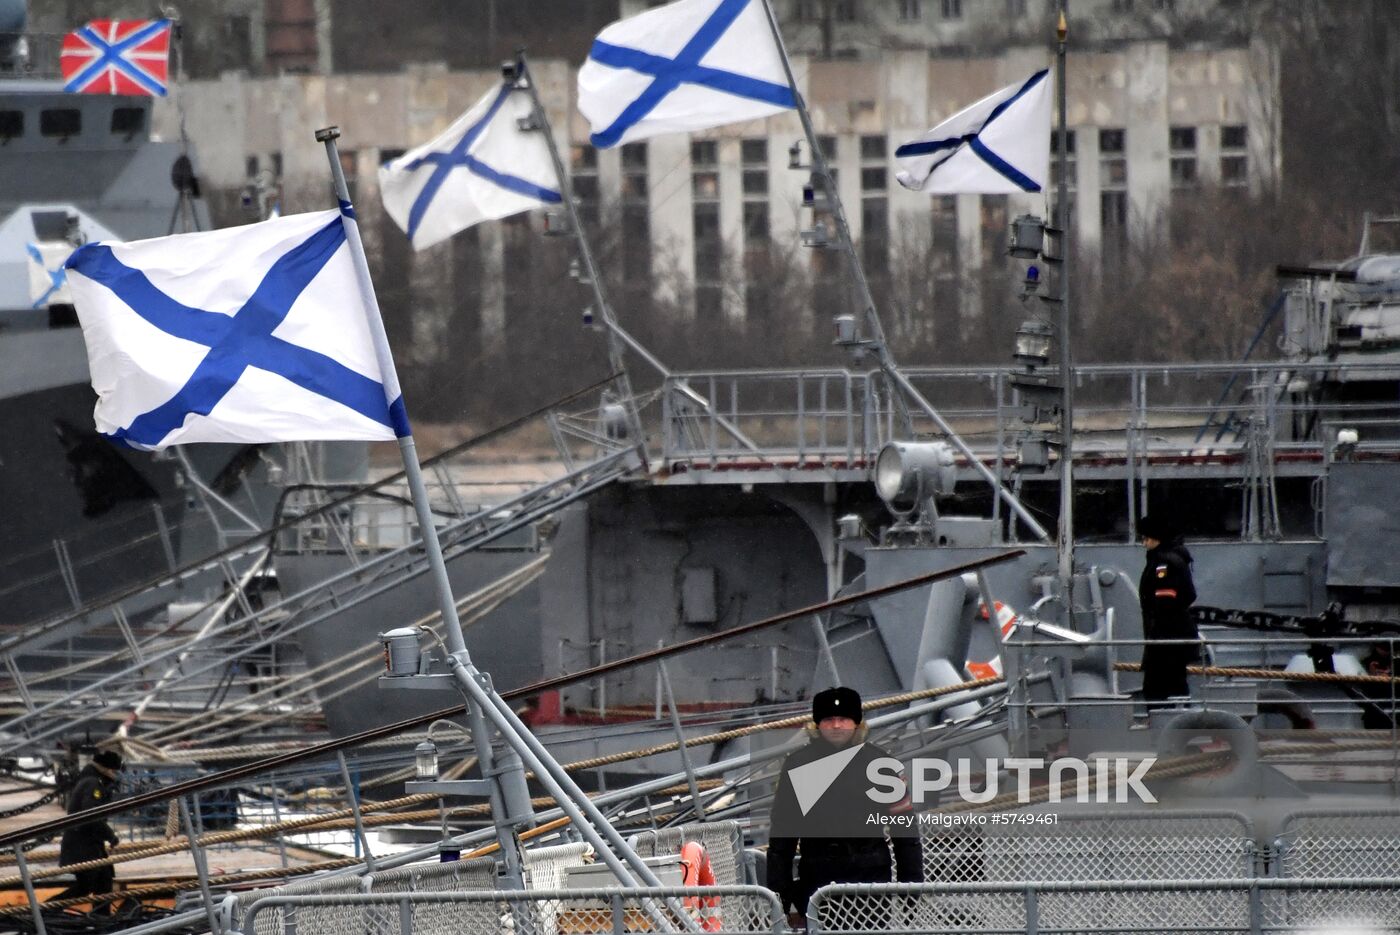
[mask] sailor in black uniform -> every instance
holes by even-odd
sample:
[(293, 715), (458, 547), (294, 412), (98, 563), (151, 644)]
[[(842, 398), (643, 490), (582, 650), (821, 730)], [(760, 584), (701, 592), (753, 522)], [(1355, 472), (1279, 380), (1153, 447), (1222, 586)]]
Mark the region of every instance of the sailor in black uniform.
[(1186, 644), (1166, 645), (1153, 643), (1160, 640), (1199, 640), (1199, 634), (1189, 609), (1197, 597), (1191, 573), (1192, 558), (1178, 534), (1168, 521), (1152, 516), (1143, 516), (1137, 526), (1147, 549), (1146, 561), (1139, 585), (1139, 596), (1146, 642), (1142, 655), (1143, 696), (1149, 703), (1188, 694), (1187, 667), (1199, 660), (1199, 646)]
[[(867, 741), (860, 696), (852, 688), (838, 687), (819, 692), (813, 699), (813, 721), (808, 744), (785, 758), (774, 801), (767, 859), (767, 887), (781, 897), (787, 910), (805, 915), (809, 898), (818, 888), (830, 883), (889, 883), (896, 874), (899, 882), (923, 882), (918, 826), (912, 813), (878, 803), (866, 793), (873, 785), (866, 772), (871, 761), (890, 754)], [(854, 749), (819, 796), (801, 802), (790, 778), (792, 770)], [(800, 850), (798, 878), (793, 880), (793, 860)], [(813, 792), (810, 786), (804, 790), (804, 798)], [(892, 863), (890, 841), (895, 855)]]
[[(122, 766), (122, 759), (115, 751), (105, 750), (97, 752), (90, 764), (81, 771), (66, 803), (67, 814), (75, 814), (112, 802), (115, 793), (117, 778)], [(105, 858), (108, 845), (115, 846), (120, 840), (107, 822), (100, 818), (71, 827), (64, 831), (60, 847), (60, 865), (65, 866)], [(54, 898), (60, 899), (112, 892), (115, 875), (114, 866), (109, 866), (75, 872), (76, 882)]]

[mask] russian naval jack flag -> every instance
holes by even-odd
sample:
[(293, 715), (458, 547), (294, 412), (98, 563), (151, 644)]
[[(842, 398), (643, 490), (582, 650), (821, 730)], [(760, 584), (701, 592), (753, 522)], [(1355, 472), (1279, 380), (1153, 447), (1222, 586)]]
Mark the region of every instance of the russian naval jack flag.
[(899, 146), (895, 154), (902, 170), (896, 176), (904, 188), (942, 194), (1001, 194), (1044, 191), (1048, 181), (1051, 119), (1051, 99), (1048, 71), (1042, 70), (1028, 79), (1002, 89), (951, 116), (918, 139)]
[(797, 106), (795, 96), (786, 76), (783, 55), (773, 35), (762, 0), (679, 0), (609, 25), (598, 35), (578, 75), (578, 109), (592, 125), (591, 142), (602, 148), (673, 132), (688, 132), (769, 116)]
[(521, 130), (520, 123), (530, 117), (532, 105), (529, 95), (504, 82), (491, 91), (436, 138), (380, 168), (380, 191), (385, 210), (407, 234), (416, 250), (430, 247), (481, 221), (502, 218), (544, 205), (562, 202), (553, 162), (542, 130)]
[(94, 419), (101, 434), (132, 447), (151, 450), (189, 442), (257, 443), (302, 440), (389, 440), (409, 433), (396, 375), (381, 373), (369, 316), (375, 305), (360, 287), (340, 210), (286, 216), (247, 226), (126, 243), (91, 243), (77, 249), (64, 265), (86, 345), (97, 402)]

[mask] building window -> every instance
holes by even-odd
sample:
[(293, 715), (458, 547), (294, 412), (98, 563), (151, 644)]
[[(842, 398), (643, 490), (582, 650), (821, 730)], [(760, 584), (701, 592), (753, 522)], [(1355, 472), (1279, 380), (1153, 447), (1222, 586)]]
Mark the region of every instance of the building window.
[(837, 138), (832, 135), (822, 135), (817, 137), (817, 142), (820, 147), (822, 155), (827, 161), (834, 161), (837, 156)]
[[(399, 148), (382, 148), (379, 152), (379, 166), (387, 165), (400, 158), (405, 154), (406, 150)], [(256, 157), (249, 157), (254, 168), (253, 174), (256, 174)]]
[(1024, 17), (1027, 13), (1027, 0), (1007, 0), (1007, 16), (1012, 18), (1019, 17)]
[(719, 173), (712, 171), (700, 171), (692, 173), (692, 194), (695, 201), (707, 200), (711, 201), (719, 199)]
[(720, 229), (719, 204), (710, 202), (695, 204), (693, 208), (693, 221), (695, 272), (696, 284), (708, 283), (717, 284), (721, 281), (722, 240)]
[[(255, 179), (260, 170), (260, 161), (258, 155), (250, 155), (245, 158), (245, 177), (250, 180)], [(381, 165), (385, 164), (386, 161), (381, 154)]]
[(283, 173), (283, 160), (281, 152), (273, 152), (270, 156), (271, 168), (274, 178), (281, 180)]
[(1248, 158), (1246, 149), (1247, 139), (1246, 127), (1241, 125), (1222, 126), (1221, 133), (1220, 179), (1223, 185), (1230, 188), (1248, 185)]
[(768, 206), (764, 201), (751, 201), (745, 203), (743, 207), (744, 233), (745, 240), (751, 242), (758, 242), (766, 245), (770, 237), (770, 226)]
[(768, 193), (768, 174), (767, 167), (768, 151), (767, 140), (762, 138), (741, 140), (740, 155), (742, 167), (742, 190), (745, 197), (765, 197)]
[(960, 19), (962, 16), (962, 0), (942, 0), (942, 17), (945, 19)]
[(887, 199), (883, 197), (868, 197), (862, 199), (862, 227), (861, 248), (863, 264), (872, 275), (877, 277), (887, 275), (889, 255), (889, 223)]
[(699, 140), (691, 142), (691, 161), (693, 166), (715, 166), (718, 162), (718, 152), (717, 141), (711, 140)]
[(899, 7), (899, 18), (904, 21), (916, 21), (922, 19), (922, 5), (921, 0), (900, 0)]
[(1112, 254), (1125, 246), (1128, 216), (1128, 172), (1125, 130), (1118, 128), (1107, 128), (1099, 130), (1100, 168), (1100, 220), (1102, 232), (1102, 241), (1106, 254)]
[(597, 171), (598, 161), (596, 148), (587, 144), (574, 144), (570, 150), (570, 172), (572, 193), (580, 221), (586, 229), (597, 229), (600, 219), (600, 189)]
[(1185, 188), (1194, 186), (1198, 182), (1197, 161), (1197, 136), (1195, 127), (1185, 126), (1171, 126), (1169, 130), (1170, 162), (1170, 174), (1173, 187)]
[(1102, 191), (1101, 196), (1101, 224), (1105, 232), (1112, 231), (1122, 231), (1126, 229), (1127, 221), (1127, 193), (1123, 191)]
[(624, 169), (639, 169), (644, 171), (647, 167), (647, 144), (643, 142), (626, 144), (622, 147), (621, 154), (622, 165)]
[(748, 196), (762, 196), (768, 194), (768, 174), (766, 170), (756, 170), (744, 169), (742, 176), (743, 195)]
[(40, 131), (42, 136), (49, 137), (58, 137), (64, 139), (79, 134), (81, 130), (81, 111), (77, 109), (64, 109), (42, 110), (40, 117)]
[(887, 142), (885, 136), (862, 136), (859, 141), (862, 161), (884, 161), (887, 157)]
[(574, 144), (571, 148), (570, 155), (571, 171), (576, 173), (582, 171), (597, 171), (597, 148), (588, 144)]
[(868, 167), (861, 170), (861, 188), (863, 192), (884, 192), (887, 188), (887, 170), (883, 167)]
[(645, 203), (648, 191), (647, 168), (647, 151), (645, 143), (632, 143), (622, 146), (622, 198), (624, 202), (634, 202)]
[(832, 9), (833, 19), (838, 22), (854, 22), (856, 18), (855, 11), (855, 0), (835, 0)]
[(796, 0), (795, 7), (795, 18), (800, 22), (817, 22), (821, 20), (822, 0)]
[(650, 213), (646, 205), (642, 204), (624, 204), (622, 209), (623, 259), (623, 274), (629, 287), (635, 287), (640, 291), (649, 291), (650, 275), (650, 230), (649, 221)]

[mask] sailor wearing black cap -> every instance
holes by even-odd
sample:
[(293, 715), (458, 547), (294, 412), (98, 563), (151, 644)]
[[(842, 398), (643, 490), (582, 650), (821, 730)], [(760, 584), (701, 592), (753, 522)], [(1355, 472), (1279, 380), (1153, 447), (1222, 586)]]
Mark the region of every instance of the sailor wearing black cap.
[(1191, 573), (1192, 558), (1175, 527), (1166, 519), (1155, 515), (1142, 517), (1137, 526), (1147, 551), (1146, 562), (1139, 584), (1139, 596), (1146, 642), (1142, 656), (1143, 696), (1149, 702), (1188, 694), (1187, 666), (1199, 660), (1199, 646), (1185, 644), (1163, 645), (1152, 642), (1162, 640), (1196, 640), (1200, 637), (1189, 610), (1197, 595)]
[[(808, 727), (809, 743), (785, 759), (773, 805), (767, 861), (767, 887), (781, 896), (787, 910), (805, 914), (808, 900), (819, 887), (835, 882), (903, 882), (923, 882), (918, 827), (912, 812), (878, 803), (867, 794), (874, 785), (867, 775), (871, 761), (890, 755), (867, 741), (860, 696), (851, 688), (839, 687), (819, 692), (813, 699), (813, 723)], [(792, 872), (794, 856), (801, 853), (796, 881)]]
[[(115, 792), (117, 778), (123, 764), (122, 758), (114, 751), (104, 750), (97, 753), (90, 764), (81, 771), (66, 803), (67, 814), (75, 814), (112, 802)], [(117, 845), (119, 839), (109, 824), (100, 818), (65, 829), (61, 841), (59, 863), (63, 866), (101, 859), (107, 856), (107, 845)], [(59, 899), (112, 892), (115, 875), (112, 865), (92, 869), (75, 871), (75, 883), (55, 897)]]

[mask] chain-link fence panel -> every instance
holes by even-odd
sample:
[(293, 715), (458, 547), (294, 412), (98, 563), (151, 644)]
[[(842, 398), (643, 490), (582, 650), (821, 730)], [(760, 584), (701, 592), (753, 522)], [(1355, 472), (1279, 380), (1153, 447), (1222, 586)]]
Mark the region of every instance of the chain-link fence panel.
[[(642, 857), (680, 854), (684, 844), (693, 841), (700, 843), (705, 849), (717, 886), (729, 886), (742, 884), (743, 838), (738, 821), (728, 821), (700, 822), (640, 833), (633, 838), (634, 846)], [(718, 906), (718, 917), (744, 911), (743, 905), (729, 905), (727, 897), (721, 897)]]
[(594, 851), (590, 844), (579, 842), (528, 849), (524, 854), (527, 886), (531, 889), (544, 890), (563, 888), (569, 868), (582, 866), (591, 859)]
[(1400, 880), (1370, 879), (1332, 880), (1241, 879), (1237, 880), (1189, 880), (863, 885), (831, 885), (817, 892), (808, 907), (811, 935), (874, 935), (878, 933), (988, 935), (1155, 935), (1162, 932), (1188, 932), (1194, 935), (1276, 935), (1325, 932), (1369, 933), (1400, 930)]
[(416, 863), (371, 874), (369, 892), (378, 893), (439, 892), (454, 892), (478, 890), (490, 890), (496, 888), (496, 858), (487, 856), (466, 860)]
[(1230, 879), (1254, 875), (1254, 834), (1246, 817), (1230, 812), (1169, 813), (1136, 811), (1092, 816), (1059, 815), (1055, 824), (1021, 823), (1004, 816), (956, 816), (961, 819), (986, 817), (986, 823), (941, 825), (926, 821), (920, 825), (925, 879), (926, 883), (1075, 880)]
[[(773, 932), (783, 919), (775, 894), (758, 887), (669, 888), (552, 890), (514, 892), (369, 894), (309, 896), (272, 896), (250, 908), (243, 935), (301, 935), (304, 919), (338, 913), (345, 926), (338, 935), (537, 935), (587, 935), (595, 933), (682, 931), (745, 935)], [(736, 909), (709, 926), (692, 919), (692, 909), (719, 896)]]
[(1019, 892), (969, 892), (943, 891), (936, 895), (925, 893), (914, 894), (853, 892), (842, 889), (824, 894), (809, 905), (809, 920), (814, 919), (819, 931), (855, 935), (894, 932), (991, 932), (1021, 933), (1027, 930), (1028, 922), (1024, 894)]
[(1262, 930), (1266, 932), (1309, 932), (1348, 933), (1354, 935), (1400, 931), (1400, 879), (1363, 881), (1337, 880), (1305, 883), (1295, 880), (1275, 881), (1284, 885), (1261, 893)]
[[(302, 895), (319, 896), (335, 894), (361, 894), (366, 881), (360, 876), (349, 875), (322, 879), (306, 879), (267, 889), (250, 891), (236, 895), (233, 910), (233, 920), (246, 919), (250, 907), (261, 899)], [(335, 906), (312, 908), (298, 920), (297, 931), (307, 935), (345, 935), (358, 918), (354, 913)], [(280, 924), (273, 925), (269, 922), (270, 927), (242, 928), (243, 935), (273, 935), (284, 930)]]
[(1248, 890), (1223, 891), (1201, 890), (1174, 887), (1158, 890), (1139, 890), (1124, 892), (1088, 890), (1039, 893), (1036, 898), (1037, 929), (1042, 933), (1117, 933), (1121, 935), (1155, 935), (1166, 932), (1189, 932), (1193, 935), (1224, 935), (1250, 931), (1250, 906)]
[(1367, 877), (1400, 878), (1400, 810), (1350, 811), (1346, 812), (1311, 810), (1292, 814), (1286, 821), (1277, 843), (1279, 855), (1279, 876), (1294, 878), (1327, 878), (1352, 877), (1364, 873)]
[(742, 882), (742, 831), (738, 821), (718, 821), (682, 825), (653, 831), (641, 832), (632, 839), (635, 848), (642, 857), (679, 854), (685, 842), (696, 841), (705, 847), (717, 884), (723, 886), (736, 885)]

